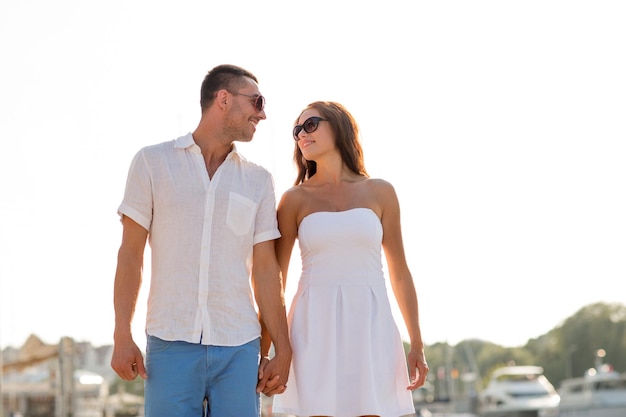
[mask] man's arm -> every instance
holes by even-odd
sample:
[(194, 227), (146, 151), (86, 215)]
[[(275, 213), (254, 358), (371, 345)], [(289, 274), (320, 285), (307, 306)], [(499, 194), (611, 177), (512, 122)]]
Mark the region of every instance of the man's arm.
[[(268, 395), (284, 392), (288, 378), (292, 353), (289, 338), (283, 289), (279, 269), (274, 248), (274, 241), (266, 241), (255, 245), (253, 251), (253, 264), (252, 281), (254, 289), (255, 297), (264, 326), (274, 345), (275, 355), (263, 369), (263, 377), (259, 383), (258, 389)], [(266, 390), (265, 384), (277, 376), (277, 384), (272, 383)]]
[(144, 228), (125, 215), (122, 220), (123, 228), (122, 242), (118, 254), (118, 259), (114, 287), (114, 306), (115, 314), (114, 347), (111, 362), (111, 366), (120, 377), (125, 380), (133, 380), (138, 375), (145, 379), (147, 375), (142, 354), (132, 338), (131, 325), (140, 288), (142, 280), (143, 256), (148, 234)]

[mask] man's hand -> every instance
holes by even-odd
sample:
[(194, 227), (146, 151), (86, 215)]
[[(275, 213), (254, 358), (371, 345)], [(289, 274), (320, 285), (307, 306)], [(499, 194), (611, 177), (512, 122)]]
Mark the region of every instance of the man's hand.
[(257, 392), (270, 397), (276, 394), (281, 394), (285, 391), (287, 386), (286, 384), (288, 377), (291, 358), (286, 358), (280, 355), (276, 355), (274, 358), (270, 359), (267, 357), (262, 358), (259, 368), (259, 381), (257, 385)]
[(146, 371), (142, 354), (138, 347), (131, 338), (123, 342), (116, 342), (114, 345), (113, 353), (111, 361), (111, 366), (116, 373), (124, 380), (134, 380), (138, 375), (145, 379), (148, 377)]

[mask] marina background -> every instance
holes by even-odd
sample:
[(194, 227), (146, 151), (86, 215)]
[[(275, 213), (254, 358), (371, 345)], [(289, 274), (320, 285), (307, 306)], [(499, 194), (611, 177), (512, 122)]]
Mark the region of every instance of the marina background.
[[(624, 302), (626, 235), (626, 122), (626, 55), (624, 51), (626, 4), (620, 1), (446, 1), (431, 3), (400, 1), (295, 3), (275, 1), (185, 2), (112, 1), (106, 2), (11, 0), (0, 3), (0, 135), (3, 139), (0, 154), (0, 347), (21, 345), (33, 332), (50, 344), (65, 336), (99, 345), (111, 344), (113, 328), (112, 285), (121, 228), (116, 214), (131, 157), (141, 146), (172, 139), (193, 129), (199, 117), (199, 85), (207, 70), (224, 62), (242, 65), (258, 75), (262, 92), (267, 98), (267, 120), (260, 123), (254, 141), (242, 147), (247, 156), (273, 171), (278, 195), (293, 183), (291, 126), (299, 111), (311, 101), (325, 99), (343, 102), (361, 124), (367, 167), (372, 175), (392, 181), (401, 200), (406, 251), (420, 297), (422, 329), (426, 344), (477, 338), (515, 347), (550, 330), (585, 305), (596, 302)], [(135, 318), (136, 337), (141, 346), (147, 287), (143, 290)], [(287, 294), (292, 294), (296, 279), (292, 273)]]

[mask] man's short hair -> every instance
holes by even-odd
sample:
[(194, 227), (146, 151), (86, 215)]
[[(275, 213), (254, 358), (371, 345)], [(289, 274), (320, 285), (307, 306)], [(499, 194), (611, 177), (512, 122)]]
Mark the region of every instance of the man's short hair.
[(243, 77), (249, 78), (258, 83), (257, 77), (250, 72), (238, 66), (228, 64), (224, 64), (215, 67), (206, 74), (201, 86), (201, 95), (200, 102), (202, 111), (206, 110), (212, 103), (215, 97), (216, 92), (223, 89), (234, 92), (243, 86)]

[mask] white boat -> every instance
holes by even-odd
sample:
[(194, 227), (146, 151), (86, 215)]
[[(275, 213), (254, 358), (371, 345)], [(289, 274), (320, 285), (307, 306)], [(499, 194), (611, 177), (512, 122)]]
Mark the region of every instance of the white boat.
[(563, 380), (558, 390), (561, 400), (557, 409), (542, 413), (540, 417), (626, 417), (626, 374), (615, 372), (610, 365), (605, 364), (597, 368), (589, 369), (583, 377), (572, 378)]
[(560, 399), (556, 390), (543, 373), (543, 368), (538, 366), (509, 366), (496, 369), (493, 373), (487, 386), (479, 395), (478, 415), (482, 417), (537, 417), (542, 410), (550, 410), (557, 407)]

